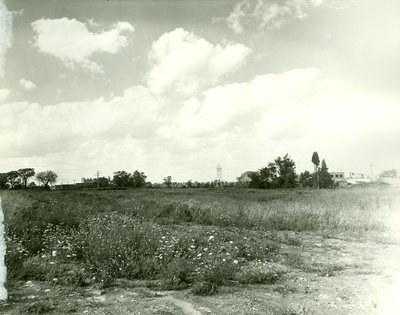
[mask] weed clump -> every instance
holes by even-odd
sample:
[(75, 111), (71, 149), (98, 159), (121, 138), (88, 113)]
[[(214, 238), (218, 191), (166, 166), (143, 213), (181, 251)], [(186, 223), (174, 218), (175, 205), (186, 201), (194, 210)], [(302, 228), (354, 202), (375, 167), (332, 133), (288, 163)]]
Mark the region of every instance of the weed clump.
[[(95, 191), (46, 192), (7, 191), (2, 193), (3, 206), (5, 214), (7, 251), (6, 262), (9, 279), (34, 279), (78, 286), (97, 281), (105, 287), (113, 285), (117, 279), (146, 280), (160, 281), (165, 288), (179, 289), (189, 287), (200, 292), (215, 292), (216, 287), (235, 279), (243, 283), (272, 283), (278, 281), (282, 274), (263, 265), (281, 258), (286, 265), (323, 275), (332, 275), (341, 270), (342, 266), (311, 266), (297, 253), (281, 257), (278, 242), (297, 247), (303, 245), (292, 231), (317, 231), (327, 237), (334, 237), (336, 233), (352, 233), (379, 232), (385, 229), (383, 218), (389, 218), (398, 199), (398, 190), (355, 189), (328, 191), (312, 191), (302, 194), (294, 194), (290, 191), (270, 190), (222, 190), (149, 190)], [(284, 237), (267, 238), (275, 231), (285, 231)]]
[(243, 284), (273, 284), (279, 281), (284, 273), (283, 271), (273, 267), (273, 266), (265, 262), (258, 261), (247, 265), (243, 266), (237, 276), (238, 281)]
[(52, 312), (55, 308), (55, 307), (52, 301), (50, 300), (39, 300), (32, 303), (31, 303), (24, 308), (24, 312), (30, 314), (44, 314)]
[(196, 282), (192, 287), (191, 291), (194, 295), (205, 296), (209, 296), (214, 294), (218, 292), (216, 284), (212, 282), (202, 281), (204, 282)]

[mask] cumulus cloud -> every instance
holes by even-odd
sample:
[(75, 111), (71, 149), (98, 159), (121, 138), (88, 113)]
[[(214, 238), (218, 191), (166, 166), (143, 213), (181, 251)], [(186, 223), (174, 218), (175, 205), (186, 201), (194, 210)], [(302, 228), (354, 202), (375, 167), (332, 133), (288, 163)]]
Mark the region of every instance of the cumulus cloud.
[(178, 114), (178, 125), (188, 133), (198, 136), (207, 136), (211, 133), (219, 132), (228, 129), (243, 129), (252, 128), (255, 122), (261, 121), (262, 115), (279, 110), (285, 110), (290, 112), (291, 108), (295, 108), (302, 101), (308, 98), (310, 93), (318, 86), (319, 78), (319, 72), (315, 69), (299, 69), (290, 71), (280, 74), (268, 74), (257, 76), (252, 80), (248, 82), (238, 83), (234, 83), (223, 86), (212, 88), (204, 92), (201, 98), (193, 97), (185, 103)]
[(146, 88), (138, 86), (127, 89), (122, 96), (115, 97), (108, 101), (103, 98), (99, 98), (93, 101), (85, 102), (60, 103), (47, 106), (42, 106), (36, 103), (22, 102), (6, 104), (0, 107), (0, 116), (2, 120), (0, 127), (0, 132), (2, 136), (0, 140), (1, 156), (45, 156), (79, 146), (96, 139), (100, 139), (105, 142), (109, 140), (128, 136), (132, 138), (138, 138), (149, 137), (154, 132), (158, 119), (162, 119), (156, 113), (162, 101), (158, 101)]
[(22, 78), (21, 80), (20, 78), (19, 84), (25, 91), (29, 91), (33, 90), (37, 88), (37, 85), (33, 82), (29, 80)]
[(36, 34), (34, 41), (34, 45), (39, 51), (53, 56), (59, 59), (68, 67), (73, 69), (79, 67), (87, 71), (94, 73), (102, 73), (104, 68), (90, 58), (96, 53), (104, 53), (115, 54), (128, 45), (128, 40), (127, 36), (121, 33), (134, 32), (134, 27), (127, 22), (118, 22), (112, 25), (111, 30), (95, 33), (88, 30), (87, 24), (93, 24), (94, 22), (83, 23), (75, 19), (69, 19), (64, 17), (59, 19), (40, 19), (33, 22), (32, 26)]
[[(329, 166), (335, 169), (340, 161), (340, 148), (345, 148), (345, 157), (351, 149), (354, 157), (358, 157), (357, 151), (377, 145), (381, 148), (381, 139), (393, 146), (391, 153), (396, 153), (395, 144), (400, 134), (397, 119), (400, 114), (399, 104), (380, 97), (373, 99), (370, 95), (362, 96), (350, 93), (340, 82), (325, 80), (317, 69), (307, 68), (272, 74), (259, 75), (247, 81), (231, 83), (212, 87), (197, 96), (188, 97), (176, 104), (176, 100), (167, 95), (153, 93), (147, 86), (134, 86), (125, 90), (122, 95), (82, 102), (64, 102), (47, 106), (27, 102), (5, 103), (0, 106), (0, 148), (0, 157), (3, 167), (12, 167), (18, 163), (59, 170), (61, 175), (73, 173), (83, 177), (88, 169), (94, 170), (88, 176), (98, 169), (108, 175), (119, 169), (131, 170), (137, 168), (146, 172), (150, 180), (159, 181), (169, 173), (177, 180), (211, 180), (215, 174), (215, 165), (221, 161), (226, 179), (233, 179), (243, 171), (256, 169), (279, 155), (296, 153), (293, 157), (301, 171), (309, 164), (309, 154), (317, 148), (327, 159)], [(348, 167), (357, 166), (361, 161), (347, 162)], [(330, 156), (335, 156), (336, 165), (331, 163)], [(299, 157), (304, 157), (304, 164)]]
[(324, 5), (328, 7), (337, 9), (342, 8), (340, 3), (344, 1), (340, 0), (292, 0), (276, 1), (250, 0), (243, 0), (238, 3), (228, 17), (223, 19), (230, 28), (236, 33), (242, 33), (248, 28), (255, 28), (259, 30), (279, 28), (286, 23), (296, 19), (299, 20), (306, 18), (310, 11)]
[(179, 28), (171, 32), (163, 34), (157, 41), (153, 42), (152, 48), (150, 54), (151, 69), (148, 75), (148, 85), (153, 92), (158, 93), (162, 93), (171, 89), (183, 95), (189, 95), (198, 89), (200, 85), (214, 83), (218, 82), (223, 76), (236, 70), (244, 63), (246, 57), (250, 52), (251, 49), (241, 44), (231, 43), (220, 45), (214, 45), (205, 40), (183, 29)]
[(7, 49), (11, 47), (12, 43), (12, 32), (13, 14), (9, 11), (5, 5), (2, 0), (0, 0), (0, 77), (4, 76), (4, 67), (6, 59), (6, 55)]

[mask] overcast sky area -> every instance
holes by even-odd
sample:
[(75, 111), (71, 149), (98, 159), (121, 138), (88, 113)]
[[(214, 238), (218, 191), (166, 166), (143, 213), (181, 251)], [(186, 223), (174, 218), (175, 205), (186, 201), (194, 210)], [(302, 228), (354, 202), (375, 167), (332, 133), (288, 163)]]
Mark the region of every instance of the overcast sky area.
[(158, 182), (170, 174), (174, 181), (206, 181), (215, 179), (217, 163), (222, 164), (224, 180), (233, 180), (245, 171), (259, 169), (278, 156), (288, 153), (296, 162), (296, 171), (312, 170), (311, 155), (316, 150), (321, 158), (325, 158), (330, 171), (360, 172), (369, 174), (371, 163), (376, 174), (385, 169), (400, 168), (400, 0), (133, 0), (0, 0), (0, 172), (27, 167), (43, 170), (54, 170), (64, 182), (94, 176), (98, 169), (101, 176), (112, 176), (114, 171), (123, 170), (131, 172), (137, 169), (146, 173), (149, 181)]

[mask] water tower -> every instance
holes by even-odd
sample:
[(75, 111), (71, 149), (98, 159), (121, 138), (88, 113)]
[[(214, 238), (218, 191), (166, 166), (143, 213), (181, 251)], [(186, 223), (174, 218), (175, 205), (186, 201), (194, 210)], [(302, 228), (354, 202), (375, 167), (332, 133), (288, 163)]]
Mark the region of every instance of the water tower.
[(222, 176), (222, 168), (220, 164), (218, 164), (216, 170), (217, 171), (216, 174), (216, 180), (218, 181), (222, 181), (223, 177)]

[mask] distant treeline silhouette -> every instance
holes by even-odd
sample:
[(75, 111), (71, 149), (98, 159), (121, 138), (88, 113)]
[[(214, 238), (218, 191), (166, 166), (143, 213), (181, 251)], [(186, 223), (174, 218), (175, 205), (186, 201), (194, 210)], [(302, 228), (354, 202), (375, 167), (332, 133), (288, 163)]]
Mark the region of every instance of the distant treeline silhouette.
[(112, 180), (110, 177), (102, 177), (83, 179), (82, 183), (67, 184), (59, 183), (55, 185), (57, 181), (57, 174), (53, 171), (49, 170), (36, 173), (34, 168), (24, 168), (7, 172), (8, 173), (0, 173), (0, 189), (27, 189), (40, 188), (49, 189), (52, 187), (58, 189), (113, 189), (136, 188), (219, 188), (224, 187), (228, 188), (233, 187), (271, 189), (289, 189), (298, 187), (309, 188), (332, 188), (335, 184), (328, 171), (327, 165), (324, 158), (321, 163), (317, 152), (313, 152), (311, 161), (314, 165), (314, 172), (305, 171), (298, 175), (296, 173), (296, 164), (287, 153), (282, 157), (278, 157), (264, 167), (256, 171), (247, 171), (243, 173), (237, 178), (236, 182), (229, 182), (221, 180), (216, 180), (204, 182), (194, 181), (190, 180), (186, 182), (174, 182), (171, 176), (166, 176), (161, 183), (153, 183), (146, 181), (147, 177), (144, 172), (136, 170), (132, 173), (123, 170), (114, 172)]

